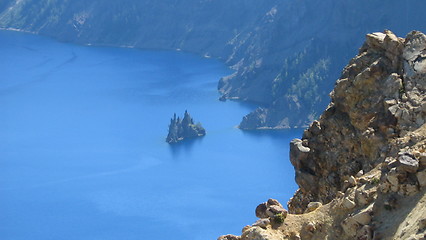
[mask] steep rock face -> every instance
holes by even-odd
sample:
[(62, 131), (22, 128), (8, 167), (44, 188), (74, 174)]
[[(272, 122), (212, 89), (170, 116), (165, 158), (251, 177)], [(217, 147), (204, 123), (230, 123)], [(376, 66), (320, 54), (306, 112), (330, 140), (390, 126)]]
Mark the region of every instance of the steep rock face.
[(165, 0), (160, 2), (153, 0), (93, 0), (89, 2), (82, 0), (5, 0), (0, 2), (0, 28), (12, 28), (52, 36), (61, 40), (87, 44), (122, 46), (155, 49), (183, 50), (221, 59), (236, 72), (231, 75), (223, 78), (218, 86), (223, 99), (235, 99), (258, 103), (263, 108), (246, 117), (240, 125), (242, 129), (301, 127), (309, 125), (330, 101), (326, 95), (330, 91), (343, 66), (354, 53), (352, 48), (362, 42), (361, 36), (370, 31), (380, 31), (386, 28), (392, 28), (403, 34), (412, 29), (426, 30), (422, 23), (426, 21), (426, 17), (422, 11), (426, 6), (425, 1), (375, 0), (351, 0), (347, 1), (319, 0), (298, 1), (294, 0), (235, 0), (231, 1)]
[[(269, 35), (273, 40), (266, 40), (265, 44), (260, 43), (261, 47), (257, 56), (259, 65), (251, 64), (253, 71), (248, 71), (249, 67), (239, 68), (241, 74), (236, 74), (232, 79), (223, 81), (220, 91), (231, 98), (250, 99), (245, 93), (247, 88), (255, 92), (259, 87), (253, 86), (259, 77), (264, 77), (273, 81), (264, 81), (272, 95), (272, 101), (264, 102), (262, 108), (251, 113), (242, 120), (239, 128), (246, 129), (272, 129), (292, 127), (306, 127), (317, 117), (328, 103), (329, 99), (325, 96), (332, 88), (332, 79), (338, 78), (341, 70), (353, 54), (353, 47), (362, 43), (361, 36), (372, 30), (381, 31), (387, 28), (397, 29), (402, 35), (413, 29), (425, 30), (414, 23), (420, 19), (411, 18), (411, 14), (405, 18), (400, 18), (406, 13), (411, 12), (410, 8), (415, 6), (406, 2), (352, 1), (337, 2), (331, 1), (292, 1), (292, 4), (284, 3), (280, 5), (273, 21), (280, 27), (262, 35), (269, 28), (266, 24), (259, 33), (261, 39), (267, 39)], [(268, 58), (275, 58), (274, 65), (259, 56), (268, 56)], [(406, 28), (412, 23), (412, 28)], [(241, 62), (242, 67), (247, 65)], [(405, 29), (402, 33), (399, 29)], [(247, 57), (243, 61), (248, 62)]]
[(166, 139), (166, 142), (171, 143), (176, 143), (189, 138), (193, 138), (205, 136), (206, 132), (205, 130), (200, 123), (194, 124), (194, 122), (192, 118), (189, 113), (185, 110), (184, 116), (182, 120), (178, 117), (177, 119), (175, 113), (174, 116), (171, 120), (169, 127), (169, 130), (168, 135)]
[(383, 33), (367, 34), (367, 40), (357, 56), (346, 66), (331, 95), (332, 101), (318, 121), (314, 121), (310, 127), (304, 133), (302, 140), (294, 140), (291, 144), (291, 161), (296, 171), (296, 181), (300, 187), (295, 196), (289, 204), (290, 211), (296, 213), (303, 212), (308, 203), (312, 201), (330, 202), (343, 187), (345, 178), (354, 175), (361, 170), (368, 171), (386, 158), (392, 151), (389, 141), (399, 136), (405, 136), (407, 132), (415, 130), (425, 123), (426, 106), (425, 97), (425, 70), (423, 59), (425, 44), (425, 35), (418, 32), (411, 32), (405, 40), (396, 37), (393, 33), (387, 31)]
[(271, 215), (261, 214), (269, 208), (265, 202), (256, 207), (256, 216), (262, 219), (250, 226), (244, 227), (240, 240), (312, 239), (425, 239), (426, 233), (426, 144), (426, 35), (416, 31), (409, 33), (405, 39), (399, 38), (389, 31), (384, 32), (368, 34), (365, 43), (361, 48), (358, 55), (348, 63), (331, 94), (332, 101), (318, 120), (313, 122), (303, 135), (302, 139), (294, 139), (290, 144), (290, 159), (296, 171), (296, 181), (300, 187), (288, 204), (289, 212), (281, 224), (273, 223)]

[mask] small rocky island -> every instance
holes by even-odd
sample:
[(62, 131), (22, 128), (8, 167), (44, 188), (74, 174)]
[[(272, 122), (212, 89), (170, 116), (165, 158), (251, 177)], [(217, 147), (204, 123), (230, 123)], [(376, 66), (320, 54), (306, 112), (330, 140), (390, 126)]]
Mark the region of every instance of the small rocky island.
[(182, 120), (178, 117), (176, 117), (176, 112), (170, 122), (168, 135), (166, 139), (166, 142), (170, 143), (170, 144), (179, 142), (185, 139), (205, 136), (206, 132), (205, 130), (200, 123), (194, 124), (194, 122), (192, 118), (189, 113), (185, 110), (184, 116)]

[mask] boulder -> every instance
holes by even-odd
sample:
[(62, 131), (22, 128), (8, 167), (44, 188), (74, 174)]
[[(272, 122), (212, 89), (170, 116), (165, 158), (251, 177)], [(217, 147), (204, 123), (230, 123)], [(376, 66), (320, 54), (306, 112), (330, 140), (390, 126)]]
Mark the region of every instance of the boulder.
[(257, 220), (253, 225), (253, 226), (257, 226), (262, 228), (264, 229), (268, 228), (266, 227), (271, 224), (270, 221), (270, 219), (268, 218), (264, 218)]
[(360, 229), (364, 226), (369, 224), (371, 222), (372, 216), (372, 207), (369, 207), (352, 216), (347, 217), (346, 219), (342, 221), (341, 225), (344, 231), (347, 235), (351, 237), (355, 237)]
[(262, 203), (257, 206), (255, 211), (256, 217), (261, 218), (268, 218), (268, 216), (266, 212), (268, 207), (267, 208), (267, 203)]
[(217, 240), (241, 240), (241, 237), (239, 236), (232, 235), (228, 234), (230, 235), (224, 235), (219, 237)]
[(308, 205), (306, 210), (305, 213), (313, 212), (314, 211), (323, 205), (322, 204), (321, 202), (310, 202)]
[(386, 34), (379, 32), (374, 32), (376, 33), (367, 34), (366, 37), (366, 42), (369, 47), (374, 48), (381, 48), (385, 47), (383, 45), (386, 35)]
[(404, 171), (411, 173), (416, 173), (419, 167), (419, 162), (412, 156), (408, 154), (404, 154), (398, 157), (398, 159), (400, 165), (398, 168)]
[(284, 207), (279, 203), (279, 201), (275, 199), (268, 199), (267, 204), (269, 206), (276, 205), (282, 208)]
[(388, 172), (387, 177), (388, 182), (392, 185), (398, 185), (399, 183), (398, 177), (399, 173), (397, 172), (396, 168), (393, 168)]
[(426, 170), (422, 170), (424, 171), (421, 171), (417, 173), (416, 174), (417, 180), (419, 184), (419, 186), (423, 188), (424, 187), (426, 187)]
[(302, 140), (298, 139), (293, 139), (290, 143), (290, 160), (293, 165), (296, 169), (299, 169), (300, 168), (302, 163), (306, 161), (309, 153), (310, 152), (310, 148), (303, 146), (303, 144)]
[[(270, 222), (270, 220), (274, 220), (275, 223), (277, 219), (277, 216), (280, 223), (281, 222), (286, 218), (288, 213), (278, 201), (274, 199), (270, 199), (266, 202), (262, 203), (257, 206), (255, 211), (256, 215), (256, 217), (261, 218), (261, 220), (266, 219)], [(263, 226), (264, 224), (263, 223), (265, 222), (258, 222), (260, 221), (256, 222), (256, 226)]]
[(357, 231), (356, 238), (358, 240), (372, 240), (373, 238), (373, 227), (369, 225), (364, 225), (362, 228)]
[(354, 209), (352, 208), (356, 207), (356, 203), (347, 197), (345, 197), (342, 202), (342, 207), (346, 209)]
[(282, 214), (284, 218), (287, 216), (287, 211), (281, 207), (277, 205), (272, 205), (271, 207), (270, 205), (266, 211), (267, 216), (273, 218), (274, 216), (278, 214)]
[(312, 222), (307, 223), (304, 227), (304, 229), (305, 231), (313, 233), (316, 229), (316, 227), (314, 223)]
[(426, 153), (424, 152), (420, 153), (419, 154), (419, 158), (418, 156), (420, 166), (425, 167), (426, 167)]

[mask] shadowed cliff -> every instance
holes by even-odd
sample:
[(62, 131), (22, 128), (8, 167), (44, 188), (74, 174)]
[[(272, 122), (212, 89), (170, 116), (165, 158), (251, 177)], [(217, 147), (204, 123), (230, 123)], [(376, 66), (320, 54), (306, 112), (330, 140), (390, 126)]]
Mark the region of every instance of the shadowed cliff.
[(423, 30), (426, 17), (422, 11), (426, 6), (425, 1), (373, 0), (350, 1), (314, 0), (299, 1), (293, 0), (242, 0), (226, 1), (166, 0), (161, 2), (152, 0), (125, 0), (121, 1), (103, 0), (86, 1), (80, 0), (69, 1), (65, 0), (25, 0), (19, 1), (5, 0), (0, 3), (0, 27), (18, 29), (54, 37), (60, 40), (85, 44), (116, 46), (128, 46), (151, 49), (181, 50), (221, 59), (236, 72), (231, 75), (223, 78), (218, 86), (223, 99), (235, 99), (257, 103), (261, 108), (245, 117), (240, 125), (242, 129), (268, 129), (307, 126), (321, 111), (328, 103), (329, 99), (327, 95), (344, 65), (355, 52), (354, 47), (361, 44), (363, 35), (369, 32), (392, 28), (397, 34), (405, 34), (413, 29)]

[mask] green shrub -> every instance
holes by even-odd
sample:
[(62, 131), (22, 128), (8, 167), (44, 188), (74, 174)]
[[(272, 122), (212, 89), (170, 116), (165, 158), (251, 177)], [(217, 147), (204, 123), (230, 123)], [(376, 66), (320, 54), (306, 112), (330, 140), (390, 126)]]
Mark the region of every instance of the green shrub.
[(379, 179), (375, 177), (376, 178), (374, 178), (370, 180), (370, 184), (375, 185), (379, 184), (380, 180)]
[(281, 213), (277, 214), (276, 214), (273, 219), (273, 221), (277, 224), (283, 224), (285, 219), (285, 216)]
[(384, 206), (385, 210), (389, 211), (393, 210), (392, 206), (388, 205), (390, 204), (385, 204)]

